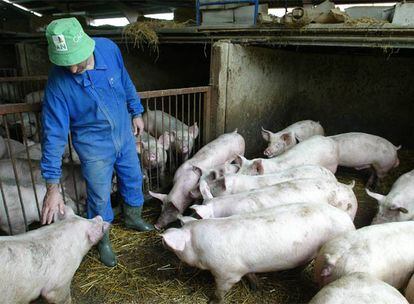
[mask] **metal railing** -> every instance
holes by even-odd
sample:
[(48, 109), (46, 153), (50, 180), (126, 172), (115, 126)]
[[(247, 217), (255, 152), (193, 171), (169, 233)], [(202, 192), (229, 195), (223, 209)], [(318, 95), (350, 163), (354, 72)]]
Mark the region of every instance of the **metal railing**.
[(33, 103), (40, 102), (43, 96), (43, 90), (45, 86), (47, 80), (47, 76), (14, 76), (12, 77), (0, 77), (0, 104), (7, 104), (25, 102), (29, 103)]
[(17, 74), (17, 69), (13, 68), (0, 68), (0, 77), (10, 77), (17, 76), (18, 72)]
[[(34, 146), (40, 147), (40, 123), (41, 103), (30, 104), (26, 103), (0, 104), (0, 134), (4, 140), (3, 156), (0, 141), (0, 229), (9, 234), (21, 233), (28, 230), (31, 223), (40, 220), (43, 197), (38, 193), (44, 191), (44, 183), (40, 174), (39, 159), (33, 159)], [(210, 107), (210, 86), (143, 92), (139, 93), (143, 105), (146, 111), (161, 111), (179, 120), (189, 127), (197, 123), (200, 129), (200, 134), (195, 140), (192, 155), (200, 148), (207, 138), (210, 127), (209, 111)], [(71, 146), (70, 137), (69, 138), (69, 164), (63, 164), (63, 171), (67, 173), (65, 177), (65, 188), (62, 184), (62, 191), (67, 202), (69, 198), (76, 202), (77, 211), (80, 212), (80, 202), (86, 198), (86, 188), (80, 172), (80, 166), (74, 163)], [(144, 168), (141, 160), (142, 169), (145, 174), (144, 192), (151, 190), (156, 190), (162, 187), (162, 173), (159, 167), (153, 168)], [(176, 153), (170, 148), (167, 152), (166, 169), (164, 173), (171, 178), (181, 161)], [(184, 133), (183, 125), (180, 129), (167, 128), (170, 138), (172, 133), (180, 134)], [(7, 201), (6, 197), (10, 196), (10, 189), (14, 190), (15, 201)], [(13, 229), (16, 222), (15, 217), (19, 217), (17, 222), (24, 229)]]

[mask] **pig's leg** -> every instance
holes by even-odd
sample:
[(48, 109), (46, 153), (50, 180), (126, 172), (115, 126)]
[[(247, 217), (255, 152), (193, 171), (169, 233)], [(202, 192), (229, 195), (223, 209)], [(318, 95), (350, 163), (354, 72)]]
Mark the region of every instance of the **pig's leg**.
[(43, 297), (47, 300), (48, 303), (65, 304), (70, 304), (72, 303), (71, 298), (71, 289), (70, 291), (71, 282), (68, 283), (63, 285), (62, 285), (51, 290), (46, 292), (42, 293)]
[(166, 187), (167, 186), (166, 173), (166, 167), (165, 165), (161, 165), (160, 170), (160, 184), (162, 188)]
[(256, 291), (258, 290), (259, 286), (259, 281), (257, 277), (254, 273), (250, 273), (246, 275), (247, 280), (248, 279), (251, 290)]
[(375, 169), (373, 168), (371, 168), (371, 174), (366, 184), (366, 188), (371, 189), (373, 189), (377, 187), (378, 183), (378, 176)]
[(240, 281), (242, 276), (240, 274), (232, 273), (215, 273), (216, 290), (214, 296), (209, 302), (209, 304), (220, 304), (224, 303), (224, 298), (226, 293), (230, 290), (233, 285)]

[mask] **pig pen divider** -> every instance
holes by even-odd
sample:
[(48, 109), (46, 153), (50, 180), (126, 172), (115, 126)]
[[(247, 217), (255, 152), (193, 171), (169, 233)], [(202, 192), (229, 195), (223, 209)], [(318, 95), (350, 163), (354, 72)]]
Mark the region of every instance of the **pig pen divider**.
[[(190, 136), (185, 136), (184, 124), (190, 127), (196, 124), (201, 130), (200, 135), (195, 139), (192, 152), (189, 150), (189, 157), (199, 150), (206, 142), (210, 133), (210, 103), (211, 89), (208, 85), (202, 87), (196, 87), (175, 89), (141, 92), (140, 95), (145, 111), (161, 111), (177, 119), (183, 123), (182, 125), (172, 123), (172, 119), (165, 120), (164, 114), (160, 116), (162, 126), (167, 130), (170, 146), (167, 155), (167, 160), (164, 159), (164, 154), (160, 154), (163, 159), (158, 159), (158, 153), (155, 153), (155, 162), (167, 163), (166, 168), (157, 166), (153, 169), (145, 168), (142, 164), (146, 162), (141, 159), (141, 166), (145, 176), (144, 191), (155, 190), (165, 186), (165, 181), (166, 174), (171, 178), (174, 172), (184, 160), (173, 148), (173, 138), (179, 137), (184, 139), (181, 143), (181, 152), (185, 142), (189, 148), (191, 145), (191, 140)], [(159, 144), (157, 140), (155, 142), (155, 150), (157, 150)], [(148, 121), (144, 128), (148, 131)], [(148, 154), (155, 151), (150, 151), (150, 144)], [(154, 115), (156, 125), (157, 116)], [(164, 141), (161, 146), (164, 150)], [(158, 137), (163, 134), (157, 134)]]
[(12, 76), (0, 77), (0, 104), (9, 103), (18, 103), (22, 102), (35, 103), (39, 99), (43, 98), (43, 90), (45, 86), (48, 76), (44, 75), (37, 76)]
[[(27, 218), (27, 204), (24, 200), (21, 189), (22, 187), (33, 188), (34, 199), (29, 204), (36, 204), (35, 208), (39, 220), (41, 215), (41, 201), (44, 197), (38, 197), (37, 185), (45, 183), (40, 176), (39, 161), (31, 159), (29, 139), (35, 142), (40, 141), (40, 123), (41, 103), (22, 103), (0, 104), (0, 128), (4, 129), (1, 134), (5, 139), (6, 152), (9, 157), (8, 161), (10, 172), (11, 180), (4, 178), (0, 175), (0, 198), (2, 202), (0, 209), (4, 216), (0, 216), (0, 220), (7, 220), (8, 234), (14, 234), (10, 216), (10, 202), (7, 202), (4, 186), (10, 184), (16, 187), (18, 202), (18, 211), (27, 232), (30, 224)], [(173, 116), (189, 126), (197, 123), (201, 131), (194, 143), (193, 154), (206, 142), (210, 131), (210, 86), (140, 92), (141, 100), (145, 110), (159, 110)], [(147, 173), (144, 185), (144, 193), (147, 194), (149, 190), (158, 190), (161, 183), (161, 175), (167, 173), (171, 176), (182, 160), (177, 153), (173, 154), (171, 147), (167, 152), (168, 164), (165, 172), (161, 172), (161, 167), (146, 171), (141, 160), (142, 171)], [(77, 178), (74, 171), (75, 165), (73, 161), (70, 136), (68, 141), (70, 154), (69, 171), (69, 178), (73, 179), (74, 193), (71, 197), (76, 203), (79, 212), (80, 199)], [(25, 156), (23, 161), (28, 164), (28, 172), (19, 172), (18, 161), (22, 161), (22, 154), (17, 152), (12, 144), (12, 140), (20, 142), (24, 147), (23, 152)], [(171, 142), (172, 132), (176, 135), (184, 133), (184, 126), (174, 127), (169, 119), (167, 131)], [(23, 118), (28, 116), (32, 120), (35, 131), (27, 128), (27, 121)], [(10, 129), (18, 122), (18, 130)], [(64, 199), (67, 194), (62, 186), (62, 192)], [(188, 145), (191, 138), (186, 137)], [(22, 182), (23, 178), (27, 183)], [(156, 141), (156, 149), (158, 144)]]

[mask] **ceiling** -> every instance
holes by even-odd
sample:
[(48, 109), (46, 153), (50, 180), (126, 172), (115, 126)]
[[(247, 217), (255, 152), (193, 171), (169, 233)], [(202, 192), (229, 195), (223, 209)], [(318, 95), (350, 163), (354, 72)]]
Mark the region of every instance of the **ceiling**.
[[(195, 0), (111, 0), (113, 1), (104, 0), (86, 1), (82, 0), (72, 1), (66, 0), (54, 1), (44, 0), (40, 1), (32, 0), (10, 0), (10, 1), (24, 6), (45, 16), (51, 16), (72, 15), (83, 16), (93, 18), (104, 18), (128, 16), (129, 15), (160, 13), (171, 12), (178, 8), (195, 8)], [(269, 3), (270, 7), (297, 6), (304, 4), (318, 4), (322, 0), (261, 0), (260, 3)], [(345, 4), (353, 3), (372, 2), (368, 0), (335, 0), (336, 3)], [(11, 4), (7, 4), (1, 0), (2, 6), (9, 6), (13, 8)], [(392, 0), (377, 0), (374, 2), (388, 2)], [(21, 10), (14, 9), (21, 12)]]

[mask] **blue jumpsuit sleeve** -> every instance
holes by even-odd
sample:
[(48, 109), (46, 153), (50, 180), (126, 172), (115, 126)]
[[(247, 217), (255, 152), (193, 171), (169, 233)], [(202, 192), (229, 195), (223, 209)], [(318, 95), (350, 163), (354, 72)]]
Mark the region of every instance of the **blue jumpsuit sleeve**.
[(44, 99), (42, 109), (42, 149), (41, 170), (43, 178), (45, 179), (47, 183), (58, 183), (61, 176), (61, 171), (62, 157), (68, 137), (69, 129), (69, 111), (65, 100), (63, 96), (59, 96), (48, 86), (45, 91)]
[(117, 58), (118, 62), (121, 66), (122, 80), (123, 86), (126, 94), (128, 111), (133, 117), (140, 115), (145, 111), (141, 103), (141, 100), (131, 79), (125, 67), (122, 55), (117, 45), (115, 45)]

